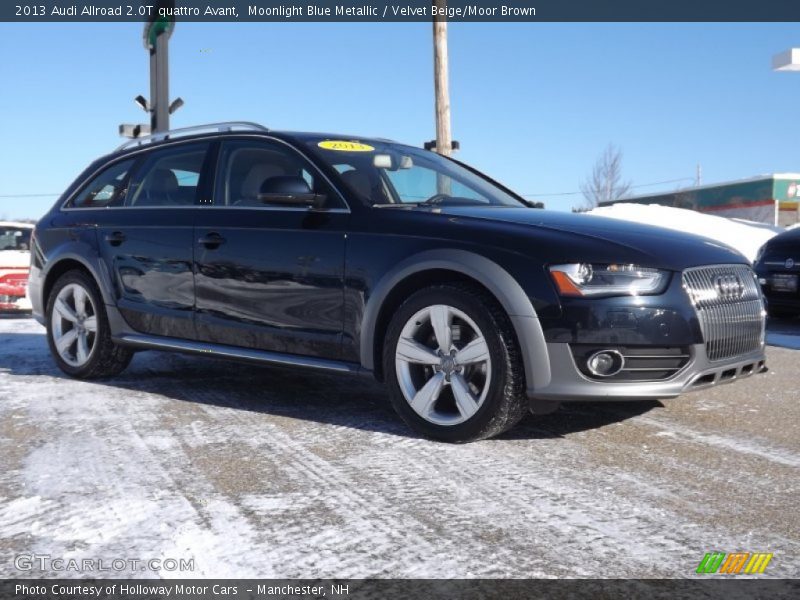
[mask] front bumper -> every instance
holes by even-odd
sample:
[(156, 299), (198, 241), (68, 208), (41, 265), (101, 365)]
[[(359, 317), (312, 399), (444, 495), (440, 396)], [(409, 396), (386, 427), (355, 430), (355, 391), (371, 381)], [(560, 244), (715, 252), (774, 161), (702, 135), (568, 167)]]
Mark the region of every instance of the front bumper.
[(685, 392), (735, 381), (766, 370), (764, 347), (748, 354), (721, 361), (708, 360), (705, 343), (691, 346), (691, 359), (681, 370), (668, 379), (655, 381), (617, 382), (607, 382), (590, 379), (582, 374), (575, 362), (568, 343), (547, 343), (550, 367), (550, 381), (546, 386), (529, 389), (531, 400), (566, 401), (605, 401), (673, 398)]
[(785, 294), (778, 294), (765, 289), (764, 292), (768, 308), (789, 311), (795, 311), (800, 315), (800, 293), (795, 295)]
[[(800, 268), (796, 265), (790, 268), (785, 267), (785, 259), (781, 260), (767, 260), (757, 264), (755, 268), (763, 296), (764, 296), (769, 307), (786, 311), (796, 311), (800, 314), (800, 289), (793, 292), (773, 289), (773, 279), (777, 276), (795, 275), (800, 277)], [(788, 259), (789, 253), (786, 254)]]

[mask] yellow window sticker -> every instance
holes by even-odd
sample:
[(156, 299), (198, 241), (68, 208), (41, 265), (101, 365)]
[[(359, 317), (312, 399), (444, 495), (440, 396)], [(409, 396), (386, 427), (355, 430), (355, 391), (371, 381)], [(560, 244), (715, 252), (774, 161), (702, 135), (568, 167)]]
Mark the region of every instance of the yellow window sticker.
[(319, 147), (324, 149), (337, 151), (352, 152), (367, 152), (374, 151), (374, 147), (369, 145), (357, 142), (336, 140), (327, 140), (318, 143)]

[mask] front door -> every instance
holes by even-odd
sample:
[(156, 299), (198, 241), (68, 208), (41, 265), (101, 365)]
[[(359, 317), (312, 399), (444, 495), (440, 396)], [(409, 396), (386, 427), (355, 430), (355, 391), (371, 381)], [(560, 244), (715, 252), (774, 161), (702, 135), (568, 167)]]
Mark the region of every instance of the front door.
[[(198, 209), (195, 233), (197, 335), (199, 339), (216, 343), (291, 354), (336, 359), (340, 357), (343, 320), (343, 276), (346, 227), (350, 216), (346, 204), (317, 170), (293, 148), (280, 141), (231, 140), (223, 143), (219, 155), (214, 205)], [(279, 206), (267, 204), (262, 193), (271, 178), (285, 179), (302, 177), (314, 192), (327, 195), (324, 207), (317, 209), (295, 206)]]

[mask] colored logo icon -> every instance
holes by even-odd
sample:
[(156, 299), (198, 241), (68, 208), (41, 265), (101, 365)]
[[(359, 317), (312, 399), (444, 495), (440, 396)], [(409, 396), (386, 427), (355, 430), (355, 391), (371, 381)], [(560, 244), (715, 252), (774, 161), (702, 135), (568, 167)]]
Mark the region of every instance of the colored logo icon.
[(756, 553), (744, 552), (734, 553), (713, 552), (706, 553), (697, 568), (696, 573), (701, 574), (760, 574), (764, 572), (773, 557), (773, 553)]

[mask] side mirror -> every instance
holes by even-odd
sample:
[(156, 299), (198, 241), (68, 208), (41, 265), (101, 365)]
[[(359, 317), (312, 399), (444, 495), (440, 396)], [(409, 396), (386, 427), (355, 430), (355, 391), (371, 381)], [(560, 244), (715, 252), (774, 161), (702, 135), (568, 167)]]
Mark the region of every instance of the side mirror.
[(317, 194), (312, 191), (306, 180), (298, 176), (276, 176), (267, 179), (261, 186), (258, 200), (265, 204), (269, 204), (281, 206), (322, 208), (326, 199), (325, 194)]

